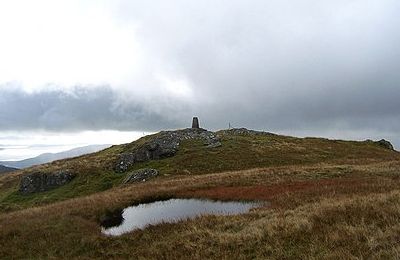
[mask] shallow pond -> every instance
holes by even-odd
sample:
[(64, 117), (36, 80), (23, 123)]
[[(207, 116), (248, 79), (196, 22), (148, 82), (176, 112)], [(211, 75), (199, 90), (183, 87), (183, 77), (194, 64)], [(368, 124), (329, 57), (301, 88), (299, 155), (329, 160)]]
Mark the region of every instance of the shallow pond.
[(193, 218), (204, 215), (235, 215), (248, 212), (250, 209), (261, 206), (264, 204), (252, 202), (248, 203), (244, 202), (227, 202), (206, 200), (194, 199), (171, 199), (164, 201), (159, 201), (130, 207), (126, 208), (122, 211), (122, 215), (116, 216), (117, 220), (119, 218), (122, 222), (117, 225), (111, 227), (107, 226), (102, 227), (102, 233), (107, 235), (116, 236), (138, 229), (142, 229), (149, 225), (154, 225), (162, 223), (174, 223), (179, 221)]

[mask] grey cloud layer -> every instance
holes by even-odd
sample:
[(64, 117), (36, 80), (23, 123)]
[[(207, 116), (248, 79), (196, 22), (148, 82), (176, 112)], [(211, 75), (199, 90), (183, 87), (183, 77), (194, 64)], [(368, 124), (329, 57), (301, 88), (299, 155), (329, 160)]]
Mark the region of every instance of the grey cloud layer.
[(54, 89), (49, 89), (31, 93), (27, 93), (19, 88), (3, 86), (0, 89), (0, 130), (33, 130), (38, 129), (62, 131), (98, 130), (107, 129), (130, 130), (154, 130), (164, 127), (168, 128), (177, 126), (176, 122), (152, 111), (151, 107), (146, 110), (146, 105), (133, 102), (121, 106), (119, 94), (109, 87), (104, 86), (92, 88), (76, 87), (71, 91), (65, 91)]
[(297, 128), (318, 130), (335, 127), (351, 129), (367, 129), (391, 131), (399, 131), (400, 104), (396, 101), (400, 98), (400, 32), (398, 28), (400, 24), (400, 3), (395, 1), (356, 0), (352, 1), (317, 1), (313, 0), (293, 1), (280, 0), (260, 1), (206, 1), (195, 3), (191, 1), (174, 1), (175, 5), (161, 1), (151, 6), (142, 2), (137, 9), (138, 2), (125, 4), (121, 10), (121, 20), (138, 22), (140, 40), (164, 59), (191, 82), (201, 102), (192, 109), (216, 127), (224, 127), (231, 121), (238, 125), (245, 125), (258, 128), (277, 129)]

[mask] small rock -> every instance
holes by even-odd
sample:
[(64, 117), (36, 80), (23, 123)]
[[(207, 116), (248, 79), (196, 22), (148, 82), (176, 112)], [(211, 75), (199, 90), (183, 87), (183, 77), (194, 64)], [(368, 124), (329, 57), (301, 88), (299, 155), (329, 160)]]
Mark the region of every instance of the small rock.
[(153, 177), (157, 176), (159, 173), (156, 169), (146, 168), (144, 169), (140, 169), (129, 173), (123, 182), (123, 183), (142, 182), (140, 181), (144, 182), (148, 180)]
[(220, 131), (221, 134), (238, 135), (274, 135), (274, 134), (267, 132), (261, 131), (251, 130), (244, 128), (231, 128), (233, 129), (225, 130)]
[(219, 142), (212, 143), (208, 145), (207, 144), (207, 148), (216, 148), (222, 146), (221, 142), (217, 141)]

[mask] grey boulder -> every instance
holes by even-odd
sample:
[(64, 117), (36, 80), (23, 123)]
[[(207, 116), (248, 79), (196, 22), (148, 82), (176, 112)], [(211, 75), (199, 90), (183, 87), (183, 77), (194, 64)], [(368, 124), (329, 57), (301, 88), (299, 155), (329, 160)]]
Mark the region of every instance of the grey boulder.
[(392, 144), (388, 141), (384, 139), (381, 140), (376, 142), (378, 145), (382, 147), (390, 150), (394, 150), (394, 148)]
[(41, 172), (36, 172), (28, 174), (22, 177), (20, 184), (19, 192), (23, 194), (29, 194), (33, 193), (42, 192), (54, 189), (64, 185), (70, 182), (75, 176), (75, 174), (68, 170), (62, 170), (54, 172), (49, 173)]

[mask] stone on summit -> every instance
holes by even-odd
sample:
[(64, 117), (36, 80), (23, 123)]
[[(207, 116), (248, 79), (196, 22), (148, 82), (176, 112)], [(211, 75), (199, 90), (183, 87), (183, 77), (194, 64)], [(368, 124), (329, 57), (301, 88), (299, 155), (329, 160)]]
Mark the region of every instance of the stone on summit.
[(198, 117), (193, 117), (192, 124), (192, 128), (197, 129), (199, 129), (200, 128), (199, 123)]

